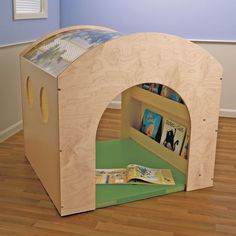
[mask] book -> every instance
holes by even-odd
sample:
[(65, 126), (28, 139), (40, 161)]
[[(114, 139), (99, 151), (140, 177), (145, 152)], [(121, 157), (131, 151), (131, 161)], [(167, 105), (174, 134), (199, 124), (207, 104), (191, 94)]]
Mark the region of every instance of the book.
[(143, 166), (135, 164), (129, 164), (126, 168), (116, 169), (97, 169), (96, 172), (96, 184), (149, 184), (170, 185), (175, 185), (175, 182), (170, 169), (156, 169)]
[(159, 94), (160, 94), (161, 88), (162, 86), (159, 84), (155, 83), (151, 83), (150, 85), (150, 89), (149, 90), (154, 93)]
[(148, 109), (145, 109), (140, 129), (141, 132), (154, 139), (156, 138), (157, 134), (160, 129), (160, 125), (162, 120), (162, 116)]
[(175, 101), (177, 102), (181, 102), (181, 98), (175, 91), (168, 87), (163, 85), (162, 88), (161, 92), (161, 96), (163, 96), (170, 99)]
[(148, 90), (154, 93), (159, 94), (160, 94), (162, 86), (161, 84), (153, 83), (143, 83), (145, 84), (141, 84), (137, 86), (146, 90)]
[(165, 119), (163, 126), (163, 130), (162, 132), (160, 144), (171, 150), (179, 155), (180, 155), (184, 140), (186, 131), (186, 128), (183, 126), (169, 119)]
[(183, 146), (181, 153), (181, 157), (182, 157), (187, 160), (188, 160), (189, 145), (189, 142), (190, 138), (189, 134), (186, 134), (185, 140)]
[(150, 90), (150, 83), (144, 83), (143, 85), (142, 83), (142, 88), (146, 90)]

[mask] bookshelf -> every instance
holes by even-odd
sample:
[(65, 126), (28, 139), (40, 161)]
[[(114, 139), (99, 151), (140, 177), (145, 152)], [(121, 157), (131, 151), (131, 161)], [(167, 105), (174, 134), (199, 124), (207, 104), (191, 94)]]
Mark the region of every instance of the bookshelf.
[(179, 155), (173, 152), (154, 140), (139, 131), (140, 126), (144, 110), (147, 108), (159, 114), (163, 117), (163, 121), (168, 118), (173, 120), (178, 123), (186, 127), (186, 135), (185, 137), (190, 135), (190, 124), (189, 113), (187, 107), (183, 104), (174, 101), (144, 89), (137, 86), (135, 86), (125, 91), (122, 95), (122, 130), (121, 134), (122, 138), (131, 138), (144, 147), (158, 156), (172, 165), (178, 169), (183, 173), (187, 174), (187, 169), (188, 161)]
[(184, 191), (186, 187), (188, 161), (151, 138), (139, 131), (143, 116), (144, 109), (148, 108), (153, 111), (161, 115), (163, 120), (167, 118), (171, 119), (185, 126), (188, 134), (190, 133), (190, 121), (187, 107), (183, 104), (179, 103), (137, 86), (130, 88), (122, 93), (122, 100), (121, 139), (101, 141), (97, 141), (96, 150), (96, 168), (100, 169), (113, 168), (124, 168), (129, 164), (134, 163), (153, 168), (166, 169), (170, 169), (175, 180), (176, 184), (172, 186), (151, 185), (147, 186), (137, 185), (96, 185), (96, 208), (105, 207), (148, 198), (155, 196), (159, 196), (180, 191)]

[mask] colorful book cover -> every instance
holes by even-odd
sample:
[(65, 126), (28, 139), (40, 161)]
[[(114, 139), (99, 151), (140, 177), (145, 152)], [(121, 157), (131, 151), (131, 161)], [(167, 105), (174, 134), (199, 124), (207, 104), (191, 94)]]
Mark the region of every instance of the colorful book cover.
[(165, 119), (163, 126), (163, 129), (160, 144), (164, 145), (167, 148), (180, 155), (184, 140), (186, 131), (186, 128), (183, 126), (169, 119)]
[(189, 142), (190, 138), (188, 134), (187, 134), (185, 138), (184, 144), (181, 152), (181, 157), (182, 157), (187, 160), (188, 160), (189, 145)]
[(130, 164), (125, 168), (127, 169), (96, 169), (96, 184), (151, 184), (170, 185), (174, 185), (175, 183), (172, 173), (170, 169), (156, 169), (143, 166), (135, 164)]
[(125, 169), (97, 169), (96, 172), (96, 184), (123, 184), (127, 183), (127, 170)]
[(150, 89), (149, 90), (154, 93), (159, 94), (160, 94), (161, 86), (160, 84), (155, 83), (151, 83), (150, 85)]
[(150, 85), (152, 84), (148, 83), (144, 83), (143, 85), (142, 83), (142, 88), (146, 90), (150, 90)]
[(140, 131), (144, 133), (148, 136), (154, 139), (155, 139), (156, 136), (160, 127), (161, 122), (162, 118), (160, 115), (148, 109), (145, 109), (144, 112), (143, 118), (141, 126)]
[(162, 88), (161, 92), (161, 96), (163, 96), (172, 100), (179, 102), (181, 102), (181, 97), (173, 90), (168, 87), (163, 85)]

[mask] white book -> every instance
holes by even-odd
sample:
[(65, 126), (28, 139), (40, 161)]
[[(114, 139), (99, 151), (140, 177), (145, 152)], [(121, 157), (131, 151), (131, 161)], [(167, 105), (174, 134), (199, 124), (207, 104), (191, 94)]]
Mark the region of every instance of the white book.
[(163, 124), (163, 128), (162, 133), (160, 144), (164, 146), (174, 152), (180, 155), (184, 140), (186, 131), (186, 128), (176, 122), (169, 119), (165, 119)]

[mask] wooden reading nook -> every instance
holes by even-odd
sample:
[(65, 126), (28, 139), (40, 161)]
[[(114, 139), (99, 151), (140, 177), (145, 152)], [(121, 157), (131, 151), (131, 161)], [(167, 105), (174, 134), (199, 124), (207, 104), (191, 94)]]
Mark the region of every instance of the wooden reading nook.
[[(61, 216), (93, 210), (97, 208), (184, 190), (189, 191), (213, 186), (215, 155), (218, 122), (222, 72), (222, 67), (209, 53), (200, 47), (180, 37), (158, 33), (143, 33), (124, 35), (108, 28), (93, 26), (76, 26), (59, 30), (44, 37), (35, 42), (21, 54), (21, 70), (25, 149), (25, 154), (59, 212)], [(176, 186), (121, 186), (117, 185), (95, 186), (95, 168), (113, 168), (122, 167), (130, 163), (141, 164), (156, 168), (160, 167), (171, 168), (176, 182)], [(166, 148), (139, 131), (143, 112), (147, 108), (163, 116), (163, 121), (167, 118), (172, 119), (186, 127), (186, 136), (190, 137), (188, 160)], [(99, 122), (104, 111), (112, 100), (122, 93), (122, 117), (121, 140), (96, 141), (96, 133)], [(184, 103), (178, 103), (159, 95), (143, 89), (138, 86), (145, 83), (154, 83), (167, 86), (180, 95)]]

